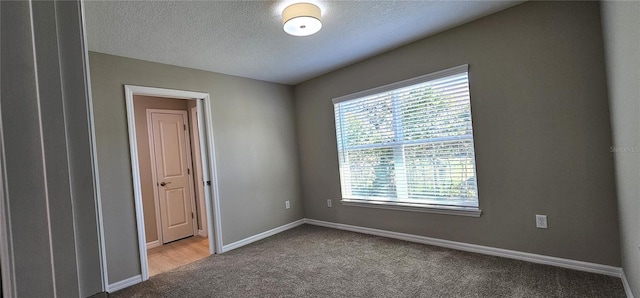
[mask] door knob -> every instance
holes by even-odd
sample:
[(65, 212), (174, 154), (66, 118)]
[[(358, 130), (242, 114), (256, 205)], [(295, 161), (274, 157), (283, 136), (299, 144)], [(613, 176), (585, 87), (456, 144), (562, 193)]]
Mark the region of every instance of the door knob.
[(171, 183), (172, 182), (162, 182), (161, 181), (160, 186), (164, 186), (163, 187)]

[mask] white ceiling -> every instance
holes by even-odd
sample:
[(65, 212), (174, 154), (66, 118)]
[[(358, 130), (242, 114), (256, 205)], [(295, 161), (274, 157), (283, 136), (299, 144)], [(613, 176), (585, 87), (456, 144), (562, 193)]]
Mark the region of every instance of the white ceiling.
[(302, 1), (315, 3), (322, 8), (323, 29), (318, 33), (307, 37), (295, 37), (287, 35), (282, 29), (281, 12), (291, 0), (279, 1), (85, 1), (88, 44), (91, 51), (186, 67), (292, 85), (411, 42), (515, 5), (524, 1), (321, 1), (312, 0)]

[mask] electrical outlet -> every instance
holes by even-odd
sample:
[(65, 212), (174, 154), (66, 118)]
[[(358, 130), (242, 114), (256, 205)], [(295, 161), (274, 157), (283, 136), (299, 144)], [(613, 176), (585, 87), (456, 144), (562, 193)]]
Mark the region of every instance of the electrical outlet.
[(285, 208), (288, 209), (290, 208), (290, 201), (285, 201)]
[(328, 208), (332, 208), (332, 200), (331, 199), (327, 199), (327, 206)]
[(538, 228), (547, 229), (547, 216), (545, 215), (536, 215), (536, 227)]

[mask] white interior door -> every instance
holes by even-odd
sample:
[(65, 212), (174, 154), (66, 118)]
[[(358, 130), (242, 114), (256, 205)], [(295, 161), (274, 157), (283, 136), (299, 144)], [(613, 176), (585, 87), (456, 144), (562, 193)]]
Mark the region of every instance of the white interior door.
[(158, 199), (160, 207), (160, 217), (162, 232), (162, 242), (165, 243), (194, 235), (193, 208), (192, 204), (193, 198), (192, 185), (190, 185), (189, 150), (187, 142), (187, 111), (165, 111), (154, 111), (150, 113), (153, 133), (153, 145)]

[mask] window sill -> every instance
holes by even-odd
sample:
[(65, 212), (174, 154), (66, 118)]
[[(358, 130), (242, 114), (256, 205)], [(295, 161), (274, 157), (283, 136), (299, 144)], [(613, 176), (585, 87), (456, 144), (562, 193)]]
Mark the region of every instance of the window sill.
[(407, 211), (433, 213), (438, 214), (453, 215), (473, 217), (480, 217), (482, 212), (479, 208), (469, 207), (442, 206), (432, 205), (428, 205), (405, 203), (385, 202), (364, 200), (342, 199), (341, 201), (342, 205), (349, 206), (374, 208)]

